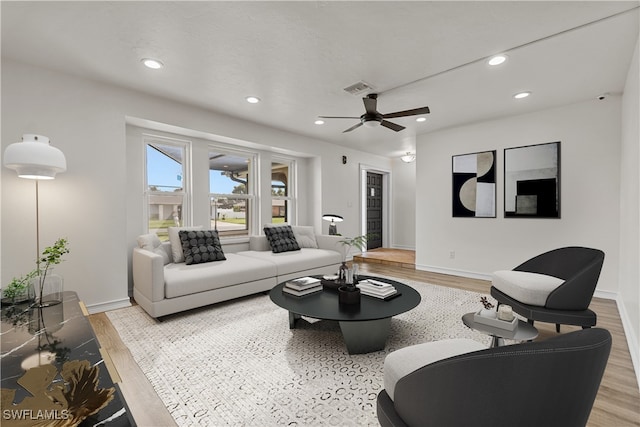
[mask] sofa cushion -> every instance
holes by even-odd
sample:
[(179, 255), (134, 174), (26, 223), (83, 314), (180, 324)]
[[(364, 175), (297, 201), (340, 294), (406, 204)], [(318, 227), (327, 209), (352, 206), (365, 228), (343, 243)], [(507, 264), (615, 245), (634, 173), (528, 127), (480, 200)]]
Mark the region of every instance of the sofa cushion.
[(277, 275), (281, 276), (292, 273), (300, 272), (317, 268), (342, 263), (342, 257), (340, 253), (332, 250), (303, 248), (294, 252), (275, 253), (267, 251), (246, 251), (238, 252), (238, 255), (254, 258), (270, 262), (277, 267)]
[(185, 261), (187, 265), (202, 263), (225, 260), (226, 259), (221, 246), (217, 231), (211, 230), (180, 230), (179, 234), (182, 244)]
[(469, 339), (451, 339), (447, 340), (437, 341), (414, 345), (402, 348), (391, 353), (385, 358), (383, 371), (384, 375), (384, 388), (391, 400), (394, 400), (394, 396), (396, 385), (400, 379), (417, 370), (434, 362), (458, 355), (480, 350), (486, 349), (486, 346), (476, 341)]
[(154, 232), (149, 234), (141, 235), (137, 239), (138, 246), (143, 249), (147, 250), (159, 255), (163, 257), (163, 264), (166, 265), (170, 262), (170, 258), (168, 253), (165, 250), (158, 236)]
[(265, 226), (264, 229), (265, 234), (270, 244), (271, 249), (273, 253), (277, 253), (300, 250), (300, 248), (293, 233), (291, 226), (287, 225), (282, 225), (280, 226)]
[(492, 284), (495, 288), (522, 303), (530, 305), (544, 307), (548, 297), (554, 290), (564, 283), (564, 280), (555, 277), (537, 273), (509, 270), (501, 270), (493, 273), (492, 278)]
[(173, 298), (241, 284), (276, 276), (276, 268), (274, 264), (262, 260), (245, 257), (236, 254), (230, 253), (226, 255), (226, 260), (208, 263), (187, 265), (186, 263), (171, 263), (164, 267), (165, 291), (166, 298)]
[(314, 228), (311, 226), (292, 226), (291, 228), (300, 248), (319, 248), (316, 240)]
[(168, 231), (169, 239), (171, 245), (172, 257), (174, 263), (179, 263), (184, 262), (184, 256), (182, 247), (182, 243), (179, 236), (179, 231), (184, 230), (200, 230), (204, 227), (200, 226), (195, 226), (191, 227), (168, 227)]

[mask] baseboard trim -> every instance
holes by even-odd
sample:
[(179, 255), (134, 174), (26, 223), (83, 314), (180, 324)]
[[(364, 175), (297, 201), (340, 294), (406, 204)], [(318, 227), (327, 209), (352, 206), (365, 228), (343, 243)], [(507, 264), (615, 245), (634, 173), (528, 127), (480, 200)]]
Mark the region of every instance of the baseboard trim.
[(594, 293), (594, 297), (611, 300), (617, 301), (618, 297), (618, 293), (616, 292), (596, 289)]
[(129, 298), (124, 298), (126, 299), (117, 300), (101, 303), (89, 305), (88, 304), (87, 309), (91, 315), (92, 314), (129, 307), (132, 305)]
[(405, 250), (415, 251), (415, 246), (408, 246), (398, 245), (392, 244), (391, 247), (392, 249), (396, 249)]
[(635, 373), (638, 386), (640, 387), (640, 362), (639, 358), (640, 352), (640, 347), (635, 335), (635, 330), (632, 324), (625, 306), (619, 295), (616, 299), (616, 303), (620, 316), (624, 332), (629, 349)]
[(463, 277), (482, 280), (491, 280), (491, 275), (489, 274), (468, 271), (456, 269), (452, 269), (446, 268), (427, 265), (420, 265), (416, 264), (416, 270), (419, 270), (437, 273)]

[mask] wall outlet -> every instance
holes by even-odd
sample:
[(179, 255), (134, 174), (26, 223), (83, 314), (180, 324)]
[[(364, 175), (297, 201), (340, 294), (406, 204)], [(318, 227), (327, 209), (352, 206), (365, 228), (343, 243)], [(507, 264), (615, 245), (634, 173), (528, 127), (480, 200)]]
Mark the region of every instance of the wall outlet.
[(451, 250), (449, 253), (449, 258), (451, 259), (455, 259), (455, 257), (456, 255), (454, 250)]

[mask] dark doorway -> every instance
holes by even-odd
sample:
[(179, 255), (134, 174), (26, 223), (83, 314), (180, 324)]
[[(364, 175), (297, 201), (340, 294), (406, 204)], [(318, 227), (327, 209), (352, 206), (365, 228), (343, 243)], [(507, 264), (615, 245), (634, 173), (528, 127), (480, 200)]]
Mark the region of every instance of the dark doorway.
[(383, 175), (371, 172), (367, 172), (367, 224), (366, 232), (369, 237), (367, 243), (367, 250), (382, 247), (383, 225)]

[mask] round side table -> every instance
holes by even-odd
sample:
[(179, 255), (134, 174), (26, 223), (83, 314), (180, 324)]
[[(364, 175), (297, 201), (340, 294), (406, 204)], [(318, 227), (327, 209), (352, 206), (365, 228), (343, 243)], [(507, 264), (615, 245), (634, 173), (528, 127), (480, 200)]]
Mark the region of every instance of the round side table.
[(492, 337), (491, 347), (496, 347), (504, 345), (504, 340), (507, 339), (518, 341), (530, 341), (534, 339), (538, 336), (538, 331), (534, 326), (523, 320), (518, 320), (518, 325), (513, 331), (492, 326), (481, 323), (475, 322), (474, 317), (474, 312), (462, 315), (462, 320), (465, 325), (470, 328), (486, 334)]

